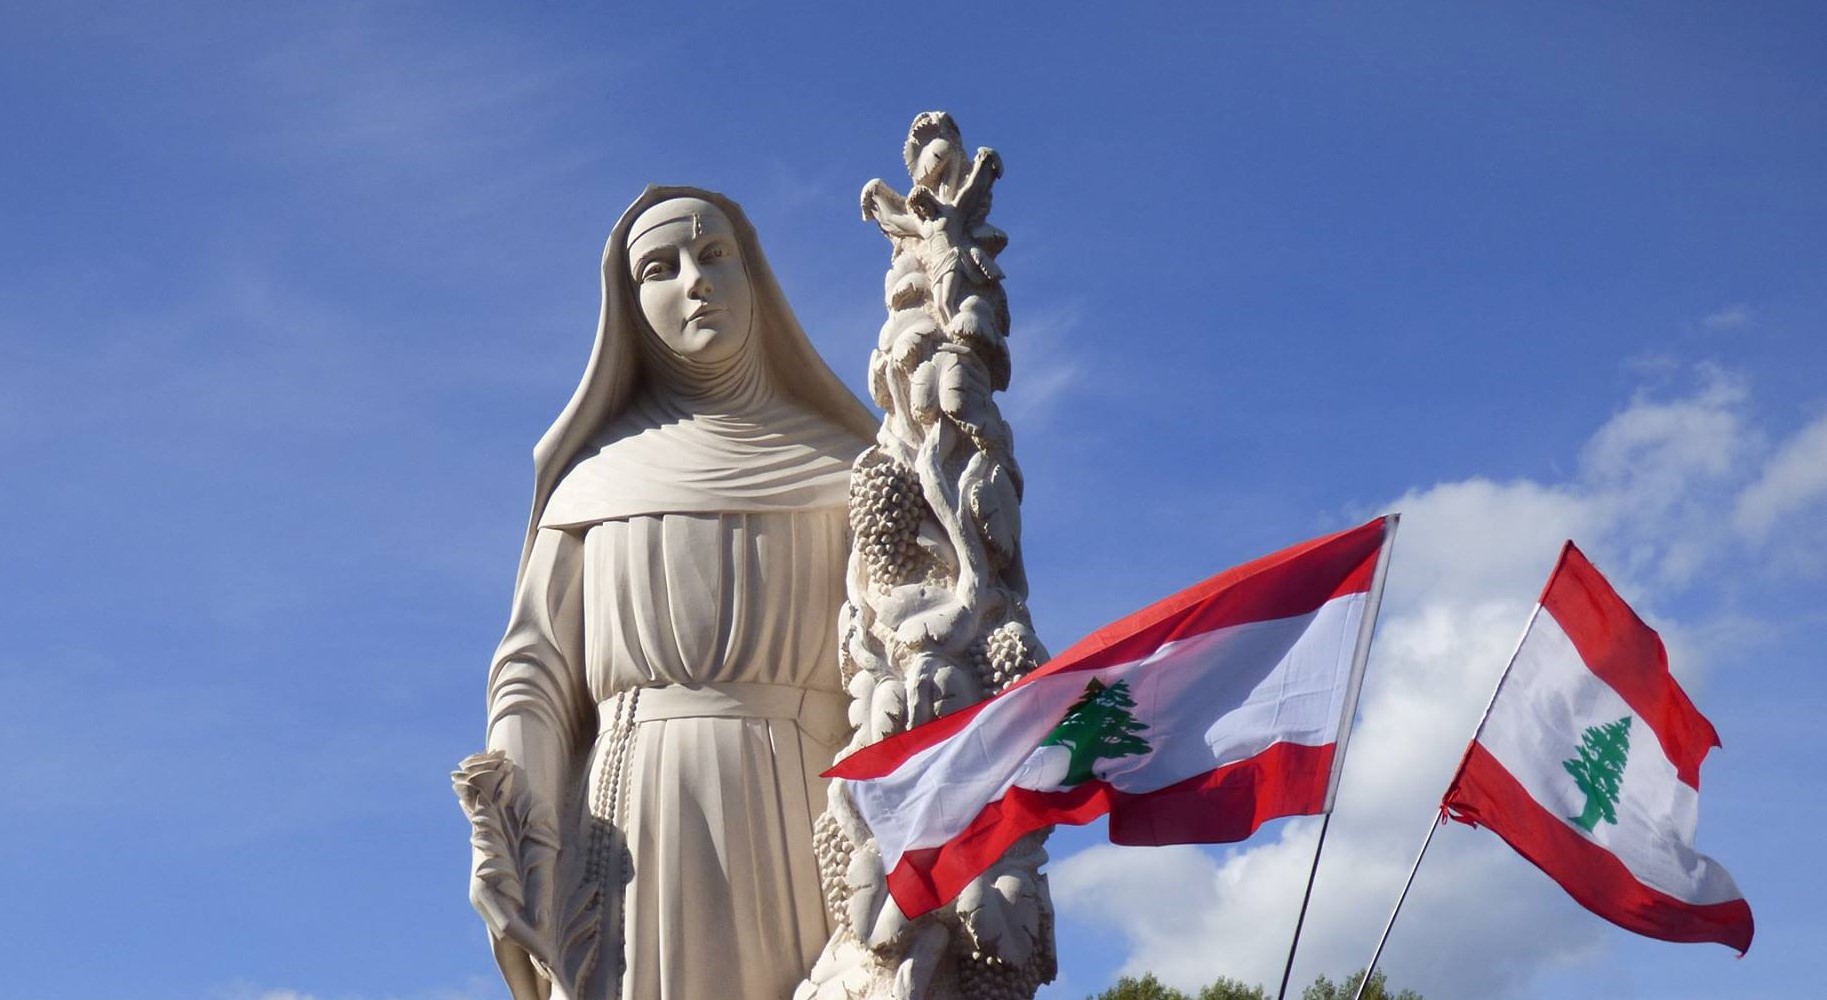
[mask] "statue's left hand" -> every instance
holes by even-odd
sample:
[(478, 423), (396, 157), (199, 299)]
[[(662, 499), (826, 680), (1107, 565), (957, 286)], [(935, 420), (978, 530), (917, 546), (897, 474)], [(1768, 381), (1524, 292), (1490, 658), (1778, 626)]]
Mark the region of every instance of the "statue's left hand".
[(499, 892), (484, 875), (487, 860), (481, 857), (478, 851), (470, 884), (470, 900), (495, 936), (511, 941), (535, 956), (544, 957), (545, 944), (532, 922), (528, 920), (521, 905)]
[(550, 910), (550, 869), (558, 847), (551, 807), (534, 798), (521, 770), (502, 750), (492, 750), (466, 757), (453, 776), (453, 784), (472, 827), (472, 862), (470, 898), (496, 938), (521, 948), (536, 962), (550, 964), (551, 949), (541, 929)]

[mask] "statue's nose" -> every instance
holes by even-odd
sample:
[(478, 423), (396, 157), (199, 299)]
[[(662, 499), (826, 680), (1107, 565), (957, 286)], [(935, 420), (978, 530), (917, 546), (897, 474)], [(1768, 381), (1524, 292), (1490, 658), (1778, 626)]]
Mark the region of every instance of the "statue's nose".
[(712, 291), (712, 285), (708, 276), (702, 268), (692, 264), (685, 264), (685, 272), (682, 276), (686, 281), (687, 294), (689, 298), (702, 301), (707, 299)]

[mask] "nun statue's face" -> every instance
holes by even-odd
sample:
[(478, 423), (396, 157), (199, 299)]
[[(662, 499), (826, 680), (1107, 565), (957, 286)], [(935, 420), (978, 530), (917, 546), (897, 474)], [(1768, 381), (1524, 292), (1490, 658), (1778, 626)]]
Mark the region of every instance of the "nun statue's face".
[(640, 310), (659, 341), (681, 357), (711, 364), (737, 356), (751, 336), (754, 307), (750, 283), (732, 224), (716, 206), (696, 198), (676, 198), (659, 203), (643, 211), (630, 229), (628, 260)]

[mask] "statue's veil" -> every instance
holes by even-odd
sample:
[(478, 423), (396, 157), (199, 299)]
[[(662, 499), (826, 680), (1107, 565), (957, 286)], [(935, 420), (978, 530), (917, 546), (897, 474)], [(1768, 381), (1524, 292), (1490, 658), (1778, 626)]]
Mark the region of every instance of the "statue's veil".
[(756, 346), (778, 392), (865, 442), (874, 438), (878, 422), (816, 353), (781, 291), (752, 227), (739, 205), (721, 194), (691, 187), (650, 185), (621, 217), (608, 238), (602, 258), (601, 313), (594, 345), (579, 385), (567, 405), (534, 447), (535, 491), (520, 567), (523, 574), (542, 515), (559, 481), (598, 432), (628, 407), (637, 385), (644, 323), (630, 281), (626, 247), (629, 229), (640, 214), (652, 205), (675, 198), (699, 198), (720, 208), (733, 226), (753, 293)]

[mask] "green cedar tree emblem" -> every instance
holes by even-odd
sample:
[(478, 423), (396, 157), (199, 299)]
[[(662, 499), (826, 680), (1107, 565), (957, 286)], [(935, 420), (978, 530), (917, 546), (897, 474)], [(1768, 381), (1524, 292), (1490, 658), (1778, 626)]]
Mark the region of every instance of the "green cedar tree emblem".
[(1576, 757), (1562, 762), (1562, 766), (1573, 778), (1586, 797), (1585, 805), (1580, 815), (1567, 818), (1590, 834), (1600, 820), (1613, 824), (1617, 822), (1615, 809), (1629, 747), (1629, 737), (1632, 718), (1627, 716), (1613, 723), (1592, 726), (1584, 731)]
[(1090, 681), (1081, 697), (1070, 709), (1041, 746), (1064, 746), (1070, 753), (1070, 762), (1061, 787), (1073, 786), (1096, 777), (1092, 769), (1097, 761), (1144, 754), (1152, 748), (1139, 734), (1148, 728), (1146, 724), (1136, 719), (1130, 710), (1136, 707), (1125, 680), (1107, 686), (1095, 678)]

